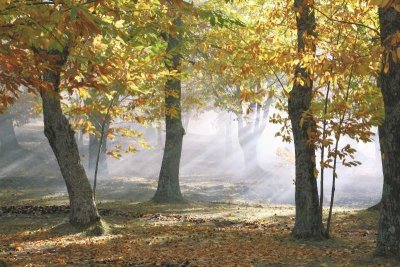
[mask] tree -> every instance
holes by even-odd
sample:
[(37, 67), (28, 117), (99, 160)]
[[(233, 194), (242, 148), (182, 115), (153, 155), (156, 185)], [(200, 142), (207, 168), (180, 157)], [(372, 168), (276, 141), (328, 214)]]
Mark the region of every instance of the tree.
[[(163, 158), (159, 178), (157, 190), (153, 199), (156, 202), (183, 202), (183, 197), (180, 189), (179, 180), (179, 169), (182, 150), (183, 137), (185, 133), (182, 123), (181, 112), (181, 79), (179, 76), (168, 79), (164, 87), (165, 99), (165, 120), (166, 134)], [(167, 33), (163, 35), (168, 44), (166, 52), (171, 56), (171, 60), (166, 60), (166, 66), (170, 72), (179, 74), (181, 63), (181, 54), (178, 52), (182, 41), (181, 37), (182, 19), (178, 16), (173, 19), (173, 24), (177, 31), (176, 33)]]
[[(269, 97), (261, 97), (264, 101), (255, 101), (255, 99), (250, 100), (249, 104), (245, 106), (245, 111), (243, 112), (243, 108), (242, 101), (240, 101), (240, 106), (238, 107), (241, 112), (236, 112), (238, 123), (238, 135), (239, 143), (243, 153), (245, 162), (245, 173), (256, 178), (261, 176), (261, 177), (265, 178), (266, 173), (258, 163), (257, 152), (257, 146), (264, 131), (267, 124), (269, 109), (272, 102), (272, 97), (268, 96)], [(264, 93), (260, 85), (256, 85), (250, 92), (256, 96), (251, 98), (260, 98), (259, 94), (263, 95)], [(239, 99), (247, 98), (242, 95)]]
[(100, 151), (99, 162), (98, 164), (100, 173), (108, 174), (107, 155), (107, 134), (109, 130), (111, 121), (112, 120), (108, 119), (104, 122), (104, 119), (98, 111), (94, 110), (89, 116), (89, 120), (95, 129), (95, 133), (89, 133), (89, 157), (88, 168), (92, 173), (95, 169), (100, 143), (100, 139), (103, 121), (105, 124), (103, 137), (102, 144)]
[[(296, 170), (295, 187), (296, 217), (293, 232), (294, 236), (301, 238), (322, 238), (324, 234), (322, 219), (319, 209), (318, 191), (315, 174), (316, 167), (315, 156), (315, 146), (309, 141), (314, 131), (315, 133), (316, 124), (311, 114), (307, 114), (312, 102), (312, 96), (313, 80), (310, 73), (310, 70), (303, 66), (297, 65), (295, 71), (295, 82), (292, 90), (290, 93), (288, 106), (292, 127), (295, 150)], [(316, 50), (315, 39), (315, 13), (313, 9), (314, 1), (300, 0), (295, 0), (294, 5), (296, 13), (297, 29), (297, 41), (298, 53), (315, 55)]]
[(14, 123), (12, 117), (10, 113), (0, 114), (0, 141), (2, 154), (11, 153), (19, 149), (20, 147), (17, 140), (14, 128)]
[(399, 156), (400, 148), (400, 115), (399, 111), (400, 107), (399, 97), (400, 91), (400, 63), (399, 58), (400, 44), (399, 40), (400, 16), (400, 10), (398, 0), (394, 5), (391, 0), (387, 6), (388, 1), (380, 1), (379, 16), (379, 20), (381, 36), (381, 44), (383, 48), (382, 63), (382, 68), (380, 74), (380, 86), (384, 101), (384, 120), (382, 124), (379, 128), (379, 135), (382, 154), (382, 161), (384, 180), (382, 197), (381, 204), (382, 202), (379, 225), (377, 244), (377, 254), (400, 257), (400, 222), (399, 218), (400, 210), (400, 160)]
[(38, 117), (38, 111), (35, 110), (36, 103), (39, 101), (38, 97), (34, 95), (27, 92), (22, 88), (19, 89), (18, 97), (13, 105), (8, 107), (0, 117), (0, 150), (2, 155), (6, 156), (9, 154), (16, 156), (15, 153), (24, 153), (22, 148), (18, 142), (18, 140), (15, 132), (15, 128), (23, 125), (27, 123), (32, 119)]
[[(12, 89), (25, 84), (29, 80), (33, 81), (27, 88), (40, 93), (43, 103), (44, 131), (58, 162), (60, 169), (66, 184), (70, 202), (70, 221), (71, 225), (86, 227), (97, 223), (100, 219), (93, 197), (93, 193), (84, 169), (80, 162), (80, 157), (72, 128), (64, 114), (61, 105), (61, 87), (62, 73), (64, 79), (68, 80), (70, 86), (69, 90), (72, 91), (77, 73), (88, 66), (87, 62), (80, 60), (78, 64), (73, 59), (77, 59), (76, 55), (69, 53), (78, 46), (80, 59), (91, 58), (83, 56), (85, 52), (93, 52), (87, 42), (99, 33), (98, 26), (99, 21), (88, 12), (88, 7), (95, 8), (98, 4), (80, 5), (74, 2), (40, 2), (36, 4), (13, 1), (10, 5), (1, 10), (2, 24), (6, 25), (7, 33), (3, 38), (2, 43), (6, 43), (14, 50), (28, 53), (23, 57), (26, 61), (17, 60), (18, 65), (10, 70), (9, 76), (16, 77), (15, 81), (10, 81), (3, 77), (2, 82), (8, 82), (5, 86)], [(81, 86), (83, 80), (96, 87), (94, 76), (98, 77), (99, 73), (82, 73)], [(21, 69), (25, 70), (23, 78), (18, 78)], [(2, 57), (9, 56), (10, 51), (2, 52)], [(37, 86), (32, 89), (32, 85)]]
[(44, 132), (57, 159), (59, 166), (67, 187), (69, 198), (71, 212), (70, 213), (70, 224), (78, 226), (89, 226), (97, 223), (100, 219), (93, 197), (93, 192), (85, 172), (85, 170), (80, 162), (80, 157), (74, 133), (67, 119), (64, 115), (61, 106), (60, 95), (60, 86), (61, 72), (68, 57), (68, 50), (61, 53), (57, 51), (51, 51), (41, 55), (48, 58), (49, 61), (54, 63), (50, 65), (50, 69), (43, 72), (44, 81), (51, 84), (51, 90), (41, 89), (40, 93), (43, 103)]

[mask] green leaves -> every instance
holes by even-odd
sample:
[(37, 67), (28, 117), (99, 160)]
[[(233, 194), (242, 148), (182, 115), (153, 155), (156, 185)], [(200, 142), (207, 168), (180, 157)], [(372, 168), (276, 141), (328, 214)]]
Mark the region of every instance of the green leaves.
[(199, 13), (200, 17), (205, 19), (208, 20), (211, 26), (216, 26), (225, 27), (236, 26), (245, 27), (245, 25), (241, 20), (230, 17), (221, 11), (217, 10), (200, 10)]
[(78, 7), (76, 6), (72, 6), (71, 9), (71, 18), (72, 20), (76, 20), (78, 15)]

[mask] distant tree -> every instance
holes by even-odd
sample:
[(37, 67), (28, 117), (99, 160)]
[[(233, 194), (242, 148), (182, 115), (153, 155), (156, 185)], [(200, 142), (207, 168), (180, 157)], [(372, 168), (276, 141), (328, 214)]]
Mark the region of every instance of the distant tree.
[(12, 154), (13, 152), (17, 152), (21, 147), (18, 142), (17, 137), (15, 133), (15, 127), (21, 126), (27, 123), (32, 119), (38, 116), (38, 114), (35, 110), (35, 106), (37, 102), (37, 97), (23, 90), (19, 95), (17, 100), (15, 104), (7, 108), (0, 116), (0, 150), (2, 155)]
[(20, 146), (17, 139), (14, 128), (14, 124), (12, 114), (8, 113), (5, 113), (0, 115), (0, 142), (1, 150), (0, 150), (2, 155), (6, 155), (8, 153), (12, 153), (20, 148)]

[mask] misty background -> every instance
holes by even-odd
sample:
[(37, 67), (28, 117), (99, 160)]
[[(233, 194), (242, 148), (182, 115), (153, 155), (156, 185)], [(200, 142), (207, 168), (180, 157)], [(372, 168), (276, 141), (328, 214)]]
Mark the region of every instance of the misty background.
[[(192, 201), (238, 202), (266, 204), (294, 204), (294, 149), (292, 143), (283, 143), (280, 137), (275, 137), (281, 126), (271, 123), (267, 124), (259, 139), (254, 140), (256, 149), (253, 153), (253, 161), (256, 160), (260, 169), (253, 173), (246, 172), (244, 156), (238, 137), (238, 120), (235, 114), (215, 109), (202, 112), (187, 112), (182, 116), (186, 133), (184, 137), (180, 171), (181, 192)], [(162, 158), (165, 132), (162, 128), (141, 126), (136, 123), (124, 123), (124, 125), (143, 133), (143, 137), (152, 148), (140, 148), (135, 142), (134, 138), (118, 137), (113, 140), (108, 140), (107, 149), (112, 150), (121, 143), (125, 147), (131, 143), (139, 150), (133, 153), (121, 153), (120, 160), (107, 155), (107, 170), (99, 173), (98, 200), (119, 200), (144, 201), (150, 199), (156, 189)], [(1, 153), (0, 164), (0, 190), (6, 193), (8, 189), (32, 190), (32, 198), (36, 191), (44, 190), (43, 197), (53, 200), (66, 195), (66, 189), (54, 155), (44, 134), (42, 119), (38, 117), (20, 124), (13, 122), (15, 133), (20, 148), (14, 152)], [(361, 166), (349, 168), (339, 165), (335, 201), (336, 206), (366, 207), (377, 203), (381, 195), (383, 177), (382, 172), (378, 139), (376, 135), (372, 143), (359, 143), (343, 136), (340, 145), (349, 143), (357, 150), (356, 159), (362, 162)], [(76, 134), (83, 166), (88, 170), (88, 157), (89, 135)], [(332, 170), (325, 169), (325, 204), (329, 203)], [(10, 203), (16, 199), (21, 200), (16, 192), (15, 198), (0, 199)], [(22, 201), (29, 202), (29, 194), (24, 194)], [(88, 171), (89, 180), (93, 183), (93, 172)], [(270, 115), (277, 111), (271, 108)]]

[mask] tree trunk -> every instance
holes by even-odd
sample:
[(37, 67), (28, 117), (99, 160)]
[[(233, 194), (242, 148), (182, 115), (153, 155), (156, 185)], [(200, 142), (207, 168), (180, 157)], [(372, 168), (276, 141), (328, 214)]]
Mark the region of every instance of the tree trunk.
[(252, 125), (240, 126), (241, 123), (239, 123), (238, 131), (239, 141), (240, 146), (243, 153), (244, 158), (245, 170), (246, 174), (254, 175), (257, 174), (262, 175), (265, 171), (261, 167), (258, 162), (257, 153), (257, 146), (260, 136), (258, 133), (252, 132)]
[(53, 85), (54, 90), (46, 90), (42, 89), (40, 93), (43, 103), (44, 128), (44, 132), (49, 142), (58, 162), (61, 172), (66, 184), (70, 203), (70, 223), (76, 226), (85, 227), (97, 223), (100, 219), (93, 197), (93, 193), (84, 169), (81, 163), (77, 144), (74, 136), (74, 132), (62, 111), (59, 93), (60, 73), (62, 67), (66, 59), (61, 59), (57, 63), (54, 69), (45, 71), (43, 79)]
[(372, 206), (367, 208), (368, 211), (375, 211), (375, 210), (379, 211), (381, 209), (382, 203), (380, 200), (378, 203)]
[[(240, 146), (244, 156), (245, 172), (250, 175), (260, 177), (265, 176), (266, 172), (259, 164), (258, 159), (257, 146), (259, 142), (267, 124), (267, 120), (272, 99), (268, 98), (263, 105), (257, 103), (253, 103), (249, 109), (249, 113), (254, 116), (251, 119), (251, 123), (245, 123), (243, 120), (243, 115), (239, 113), (236, 114), (238, 121), (238, 137)], [(258, 91), (257, 86), (254, 90)]]
[(17, 140), (16, 135), (14, 130), (13, 121), (10, 115), (9, 114), (5, 114), (0, 116), (0, 134), (1, 152), (4, 152), (11, 153), (19, 149), (20, 147)]
[(96, 164), (97, 155), (99, 144), (99, 140), (97, 136), (95, 134), (91, 133), (90, 135), (89, 133), (89, 154), (88, 167), (90, 172), (94, 171)]
[[(295, 152), (295, 165), (296, 169), (295, 182), (295, 194), (296, 212), (295, 225), (293, 231), (293, 235), (298, 238), (314, 238), (321, 239), (324, 234), (322, 219), (319, 209), (318, 191), (316, 179), (314, 172), (316, 168), (315, 155), (315, 147), (310, 142), (308, 131), (315, 131), (315, 122), (311, 115), (305, 115), (311, 105), (313, 83), (310, 73), (304, 68), (297, 66), (295, 70), (295, 77), (299, 78), (303, 81), (303, 85), (296, 81), (289, 96), (289, 114), (291, 121), (294, 140)], [(297, 18), (298, 46), (298, 52), (303, 53), (305, 52), (315, 54), (316, 49), (314, 44), (309, 45), (309, 40), (305, 40), (305, 38), (315, 35), (315, 14), (307, 0), (294, 0), (296, 12), (300, 12)]]
[[(108, 175), (107, 153), (107, 133), (109, 129), (110, 123), (106, 122), (104, 131), (104, 135), (101, 150), (99, 161), (99, 172), (105, 175)], [(90, 134), (89, 137), (89, 171), (94, 171), (95, 169), (97, 158), (98, 149), (100, 144), (99, 140), (100, 138), (94, 134)], [(100, 128), (99, 131), (101, 130)]]
[(380, 7), (379, 12), (379, 18), (381, 30), (381, 39), (382, 45), (385, 49), (383, 55), (383, 64), (380, 76), (381, 89), (384, 101), (385, 115), (383, 124), (379, 128), (379, 134), (382, 156), (382, 161), (384, 181), (383, 187), (381, 212), (380, 217), (377, 244), (377, 254), (382, 255), (400, 257), (400, 157), (400, 101), (400, 61), (394, 62), (391, 56), (391, 52), (399, 49), (399, 43), (392, 44), (390, 36), (396, 34), (400, 26), (400, 14), (392, 7), (384, 9)]
[[(185, 132), (182, 124), (181, 111), (181, 82), (180, 78), (171, 78), (166, 82), (165, 89), (165, 105), (166, 135), (163, 158), (158, 183), (158, 187), (153, 200), (160, 203), (180, 202), (184, 201), (180, 188), (179, 181), (179, 170), (183, 139)], [(181, 55), (175, 52), (180, 44), (181, 42), (179, 34), (175, 35), (167, 35), (165, 37), (168, 42), (167, 53), (174, 53), (171, 62), (165, 62), (170, 71), (175, 71), (179, 72), (181, 61)], [(178, 28), (182, 26), (181, 18), (174, 19), (174, 25)]]

